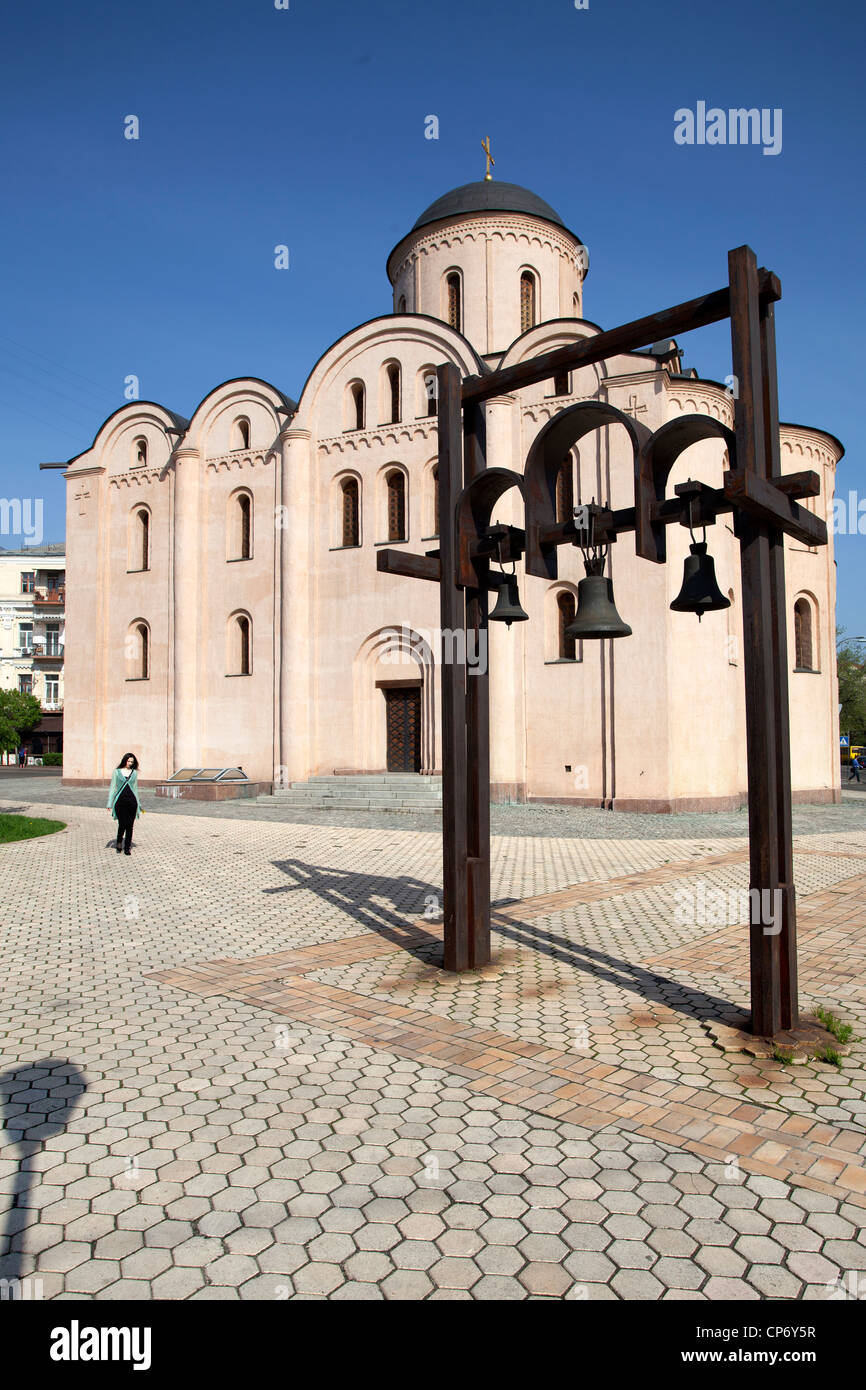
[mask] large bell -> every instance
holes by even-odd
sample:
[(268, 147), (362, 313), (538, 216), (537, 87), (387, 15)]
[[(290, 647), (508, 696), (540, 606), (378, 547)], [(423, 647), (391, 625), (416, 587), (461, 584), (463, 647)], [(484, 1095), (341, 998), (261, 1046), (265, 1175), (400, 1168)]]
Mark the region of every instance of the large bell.
[(677, 598), (669, 605), (673, 611), (697, 613), (699, 620), (704, 612), (724, 609), (730, 606), (730, 600), (720, 591), (716, 579), (713, 558), (708, 555), (706, 542), (691, 543), (689, 556), (685, 558), (683, 582)]
[(578, 603), (575, 617), (565, 630), (567, 636), (577, 639), (594, 639), (615, 638), (632, 635), (632, 629), (620, 617), (615, 606), (611, 580), (598, 571), (601, 567), (598, 563), (587, 562), (587, 576), (578, 583)]
[(509, 627), (513, 621), (527, 621), (528, 615), (521, 606), (516, 575), (503, 576), (503, 581), (499, 585), (496, 604), (493, 610), (489, 615), (489, 621), (505, 622)]

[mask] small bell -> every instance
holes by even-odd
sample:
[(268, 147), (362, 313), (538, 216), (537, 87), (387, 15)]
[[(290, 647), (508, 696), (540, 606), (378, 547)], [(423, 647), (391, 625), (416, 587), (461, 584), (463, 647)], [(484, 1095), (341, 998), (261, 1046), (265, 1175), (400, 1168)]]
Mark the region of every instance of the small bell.
[(528, 615), (521, 606), (517, 579), (516, 574), (503, 576), (498, 589), (496, 605), (489, 615), (489, 621), (505, 622), (509, 628), (513, 621), (527, 621)]
[(595, 558), (585, 561), (586, 577), (578, 583), (578, 603), (575, 617), (565, 630), (567, 636), (577, 639), (594, 639), (615, 638), (632, 635), (632, 628), (624, 622), (616, 610), (613, 593), (612, 581), (603, 574), (604, 558)]
[(713, 558), (707, 554), (707, 543), (703, 541), (690, 544), (690, 555), (685, 558), (683, 582), (679, 594), (670, 605), (672, 611), (697, 613), (699, 621), (704, 612), (724, 609), (730, 606), (730, 600), (720, 591), (716, 579)]

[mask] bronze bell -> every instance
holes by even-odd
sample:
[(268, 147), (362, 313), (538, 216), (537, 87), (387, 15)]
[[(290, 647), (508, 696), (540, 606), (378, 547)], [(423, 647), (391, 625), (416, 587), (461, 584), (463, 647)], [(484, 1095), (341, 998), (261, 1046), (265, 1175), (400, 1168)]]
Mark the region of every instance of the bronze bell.
[(499, 585), (496, 604), (493, 610), (489, 615), (489, 621), (505, 622), (509, 627), (514, 620), (519, 622), (528, 620), (528, 615), (521, 606), (516, 575), (502, 576), (502, 581)]
[(724, 609), (730, 606), (730, 600), (720, 591), (716, 579), (713, 558), (708, 555), (706, 542), (691, 543), (689, 556), (685, 558), (683, 582), (679, 594), (669, 607), (674, 611), (696, 613), (699, 620), (704, 612)]
[(590, 560), (585, 563), (586, 577), (578, 583), (578, 603), (575, 617), (565, 630), (567, 636), (577, 639), (594, 639), (615, 638), (632, 635), (632, 629), (619, 616), (614, 601), (612, 581), (603, 575), (604, 560)]

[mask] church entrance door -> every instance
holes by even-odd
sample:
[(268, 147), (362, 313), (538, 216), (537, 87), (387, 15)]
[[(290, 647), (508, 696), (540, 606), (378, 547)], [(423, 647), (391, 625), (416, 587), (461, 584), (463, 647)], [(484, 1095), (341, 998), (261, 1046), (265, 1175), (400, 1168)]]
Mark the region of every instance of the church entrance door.
[(388, 688), (384, 690), (386, 707), (387, 771), (420, 773), (421, 761), (421, 685)]

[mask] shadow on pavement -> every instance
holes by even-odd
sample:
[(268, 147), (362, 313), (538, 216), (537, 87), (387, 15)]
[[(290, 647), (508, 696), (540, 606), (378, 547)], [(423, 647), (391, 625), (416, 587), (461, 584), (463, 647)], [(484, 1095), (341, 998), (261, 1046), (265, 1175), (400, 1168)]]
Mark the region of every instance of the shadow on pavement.
[(46, 1058), (21, 1065), (0, 1075), (0, 1105), (3, 1114), (4, 1156), (10, 1157), (9, 1148), (18, 1149), (18, 1166), (2, 1231), (2, 1248), (8, 1248), (8, 1253), (0, 1254), (0, 1279), (21, 1280), (25, 1257), (25, 1232), (31, 1221), (38, 1223), (40, 1210), (27, 1204), (31, 1189), (43, 1176), (28, 1163), (42, 1148), (46, 1140), (64, 1131), (87, 1088), (86, 1076), (75, 1064), (60, 1058)]

